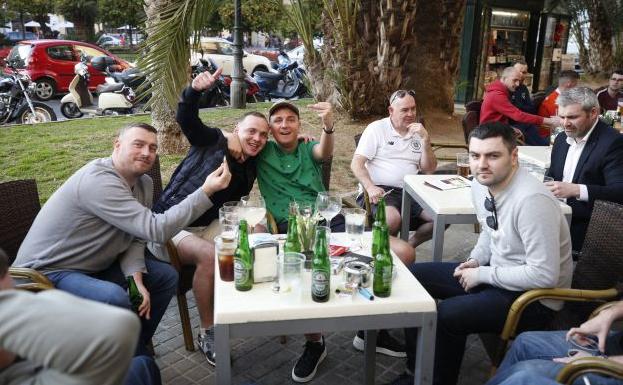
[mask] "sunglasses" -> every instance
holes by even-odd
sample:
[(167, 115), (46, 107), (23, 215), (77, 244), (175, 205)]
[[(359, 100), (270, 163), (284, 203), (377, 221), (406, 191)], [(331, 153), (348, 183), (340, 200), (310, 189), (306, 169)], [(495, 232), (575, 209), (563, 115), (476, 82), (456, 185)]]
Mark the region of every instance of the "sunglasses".
[(498, 225), (497, 212), (494, 197), (490, 197), (492, 198), (486, 197), (484, 204), (485, 209), (490, 212), (492, 212), (492, 215), (487, 217), (486, 219), (486, 223), (492, 230), (497, 231), (498, 229)]
[(414, 90), (396, 90), (390, 97), (389, 102), (390, 106), (396, 99), (401, 99), (408, 95), (412, 96), (414, 99), (416, 94)]

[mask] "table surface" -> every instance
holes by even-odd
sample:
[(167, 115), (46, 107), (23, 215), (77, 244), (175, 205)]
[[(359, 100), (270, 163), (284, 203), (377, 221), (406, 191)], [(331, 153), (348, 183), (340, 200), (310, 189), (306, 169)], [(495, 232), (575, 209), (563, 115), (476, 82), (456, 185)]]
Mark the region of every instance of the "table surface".
[(518, 146), (519, 156), (520, 160), (524, 160), (530, 163), (532, 163), (546, 169), (550, 167), (551, 150), (551, 146)]
[[(418, 196), (428, 204), (435, 214), (444, 215), (475, 215), (476, 213), (472, 202), (470, 188), (468, 187), (442, 191), (424, 183), (428, 180), (438, 180), (450, 177), (449, 175), (434, 174), (430, 175), (420, 174), (415, 175), (408, 175), (404, 177), (404, 183), (409, 185)], [(562, 212), (566, 215), (571, 215), (571, 207), (565, 203), (560, 202)]]
[[(303, 272), (302, 291), (300, 296), (290, 293), (276, 293), (272, 291), (272, 282), (254, 284), (250, 291), (242, 292), (235, 290), (234, 282), (223, 282), (220, 278), (217, 266), (215, 277), (215, 294), (214, 317), (215, 324), (237, 324), (251, 322), (261, 322), (281, 320), (293, 320), (318, 318), (321, 311), (322, 318), (354, 316), (373, 314), (389, 314), (411, 312), (436, 312), (436, 303), (404, 265), (394, 256), (394, 266), (397, 274), (393, 281), (391, 296), (386, 298), (375, 297), (373, 301), (366, 300), (360, 295), (344, 297), (339, 296), (334, 292), (342, 276), (331, 275), (331, 292), (329, 302), (317, 303), (311, 299), (311, 275), (309, 271)], [(333, 233), (331, 237), (331, 244), (344, 244), (348, 242), (344, 233)], [(371, 232), (365, 232), (363, 244), (369, 249), (371, 242)], [(362, 249), (355, 252), (365, 255), (370, 255)]]

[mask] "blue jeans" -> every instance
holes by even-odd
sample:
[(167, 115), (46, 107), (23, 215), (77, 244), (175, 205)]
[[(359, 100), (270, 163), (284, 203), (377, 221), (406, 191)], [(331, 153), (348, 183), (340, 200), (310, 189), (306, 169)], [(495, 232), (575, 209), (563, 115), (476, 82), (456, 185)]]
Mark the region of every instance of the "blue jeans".
[(149, 356), (140, 355), (133, 358), (129, 368), (129, 370), (124, 383), (126, 385), (162, 385), (160, 371), (154, 359)]
[[(487, 285), (480, 285), (467, 293), (452, 274), (459, 263), (432, 262), (411, 264), (410, 270), (432, 297), (440, 301), (437, 307), (437, 324), (433, 384), (456, 385), (464, 352), (467, 335), (474, 333), (500, 333), (504, 325), (510, 307), (515, 299), (523, 293), (503, 289)], [(522, 318), (522, 327), (535, 328), (548, 322), (555, 312), (539, 303), (532, 303), (525, 311)], [(415, 366), (415, 352), (417, 341), (416, 329), (405, 329), (408, 368), (413, 371)]]
[[(502, 384), (506, 385), (533, 384), (557, 384), (554, 380), (564, 365), (553, 361), (552, 358), (565, 357), (569, 348), (565, 336), (567, 331), (552, 331), (542, 332), (526, 332), (519, 335), (512, 344), (495, 376), (488, 381), (486, 385), (495, 385)], [(594, 375), (588, 375), (591, 385), (622, 385), (623, 381)], [(574, 381), (574, 385), (584, 385), (581, 377)]]
[[(102, 272), (91, 274), (65, 270), (45, 274), (57, 289), (69, 292), (80, 297), (132, 310), (127, 291), (127, 281), (119, 266), (118, 262), (114, 262), (111, 266)], [(176, 270), (170, 265), (147, 256), (145, 260), (148, 273), (143, 275), (143, 281), (150, 294), (151, 309), (149, 321), (141, 317), (141, 333), (137, 349), (137, 355), (147, 355), (146, 346), (152, 338), (161, 319), (164, 314), (171, 299), (176, 292), (178, 277)]]

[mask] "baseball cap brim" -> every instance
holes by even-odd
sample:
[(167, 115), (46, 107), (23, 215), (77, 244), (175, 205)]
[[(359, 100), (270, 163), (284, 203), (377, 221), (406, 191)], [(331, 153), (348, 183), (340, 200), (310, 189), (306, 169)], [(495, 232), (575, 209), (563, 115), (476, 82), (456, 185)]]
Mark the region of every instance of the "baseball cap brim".
[(286, 108), (292, 111), (300, 118), (300, 115), (298, 107), (297, 108), (294, 104), (284, 101), (280, 102), (278, 102), (274, 104), (273, 105), (269, 110), (269, 120), (273, 114), (278, 110), (283, 109), (281, 108)]

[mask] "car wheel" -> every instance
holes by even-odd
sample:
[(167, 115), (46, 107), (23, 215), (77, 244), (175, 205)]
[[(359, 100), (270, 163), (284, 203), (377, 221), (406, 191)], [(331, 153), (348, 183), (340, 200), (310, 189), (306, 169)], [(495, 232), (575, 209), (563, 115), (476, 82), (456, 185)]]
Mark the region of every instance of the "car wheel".
[(265, 66), (261, 65), (256, 67), (255, 67), (252, 72), (251, 76), (253, 77), (254, 74), (258, 71), (268, 72), (268, 70)]
[(55, 92), (55, 86), (53, 81), (49, 79), (44, 78), (36, 81), (35, 94), (37, 98), (42, 101), (48, 101), (54, 96)]

